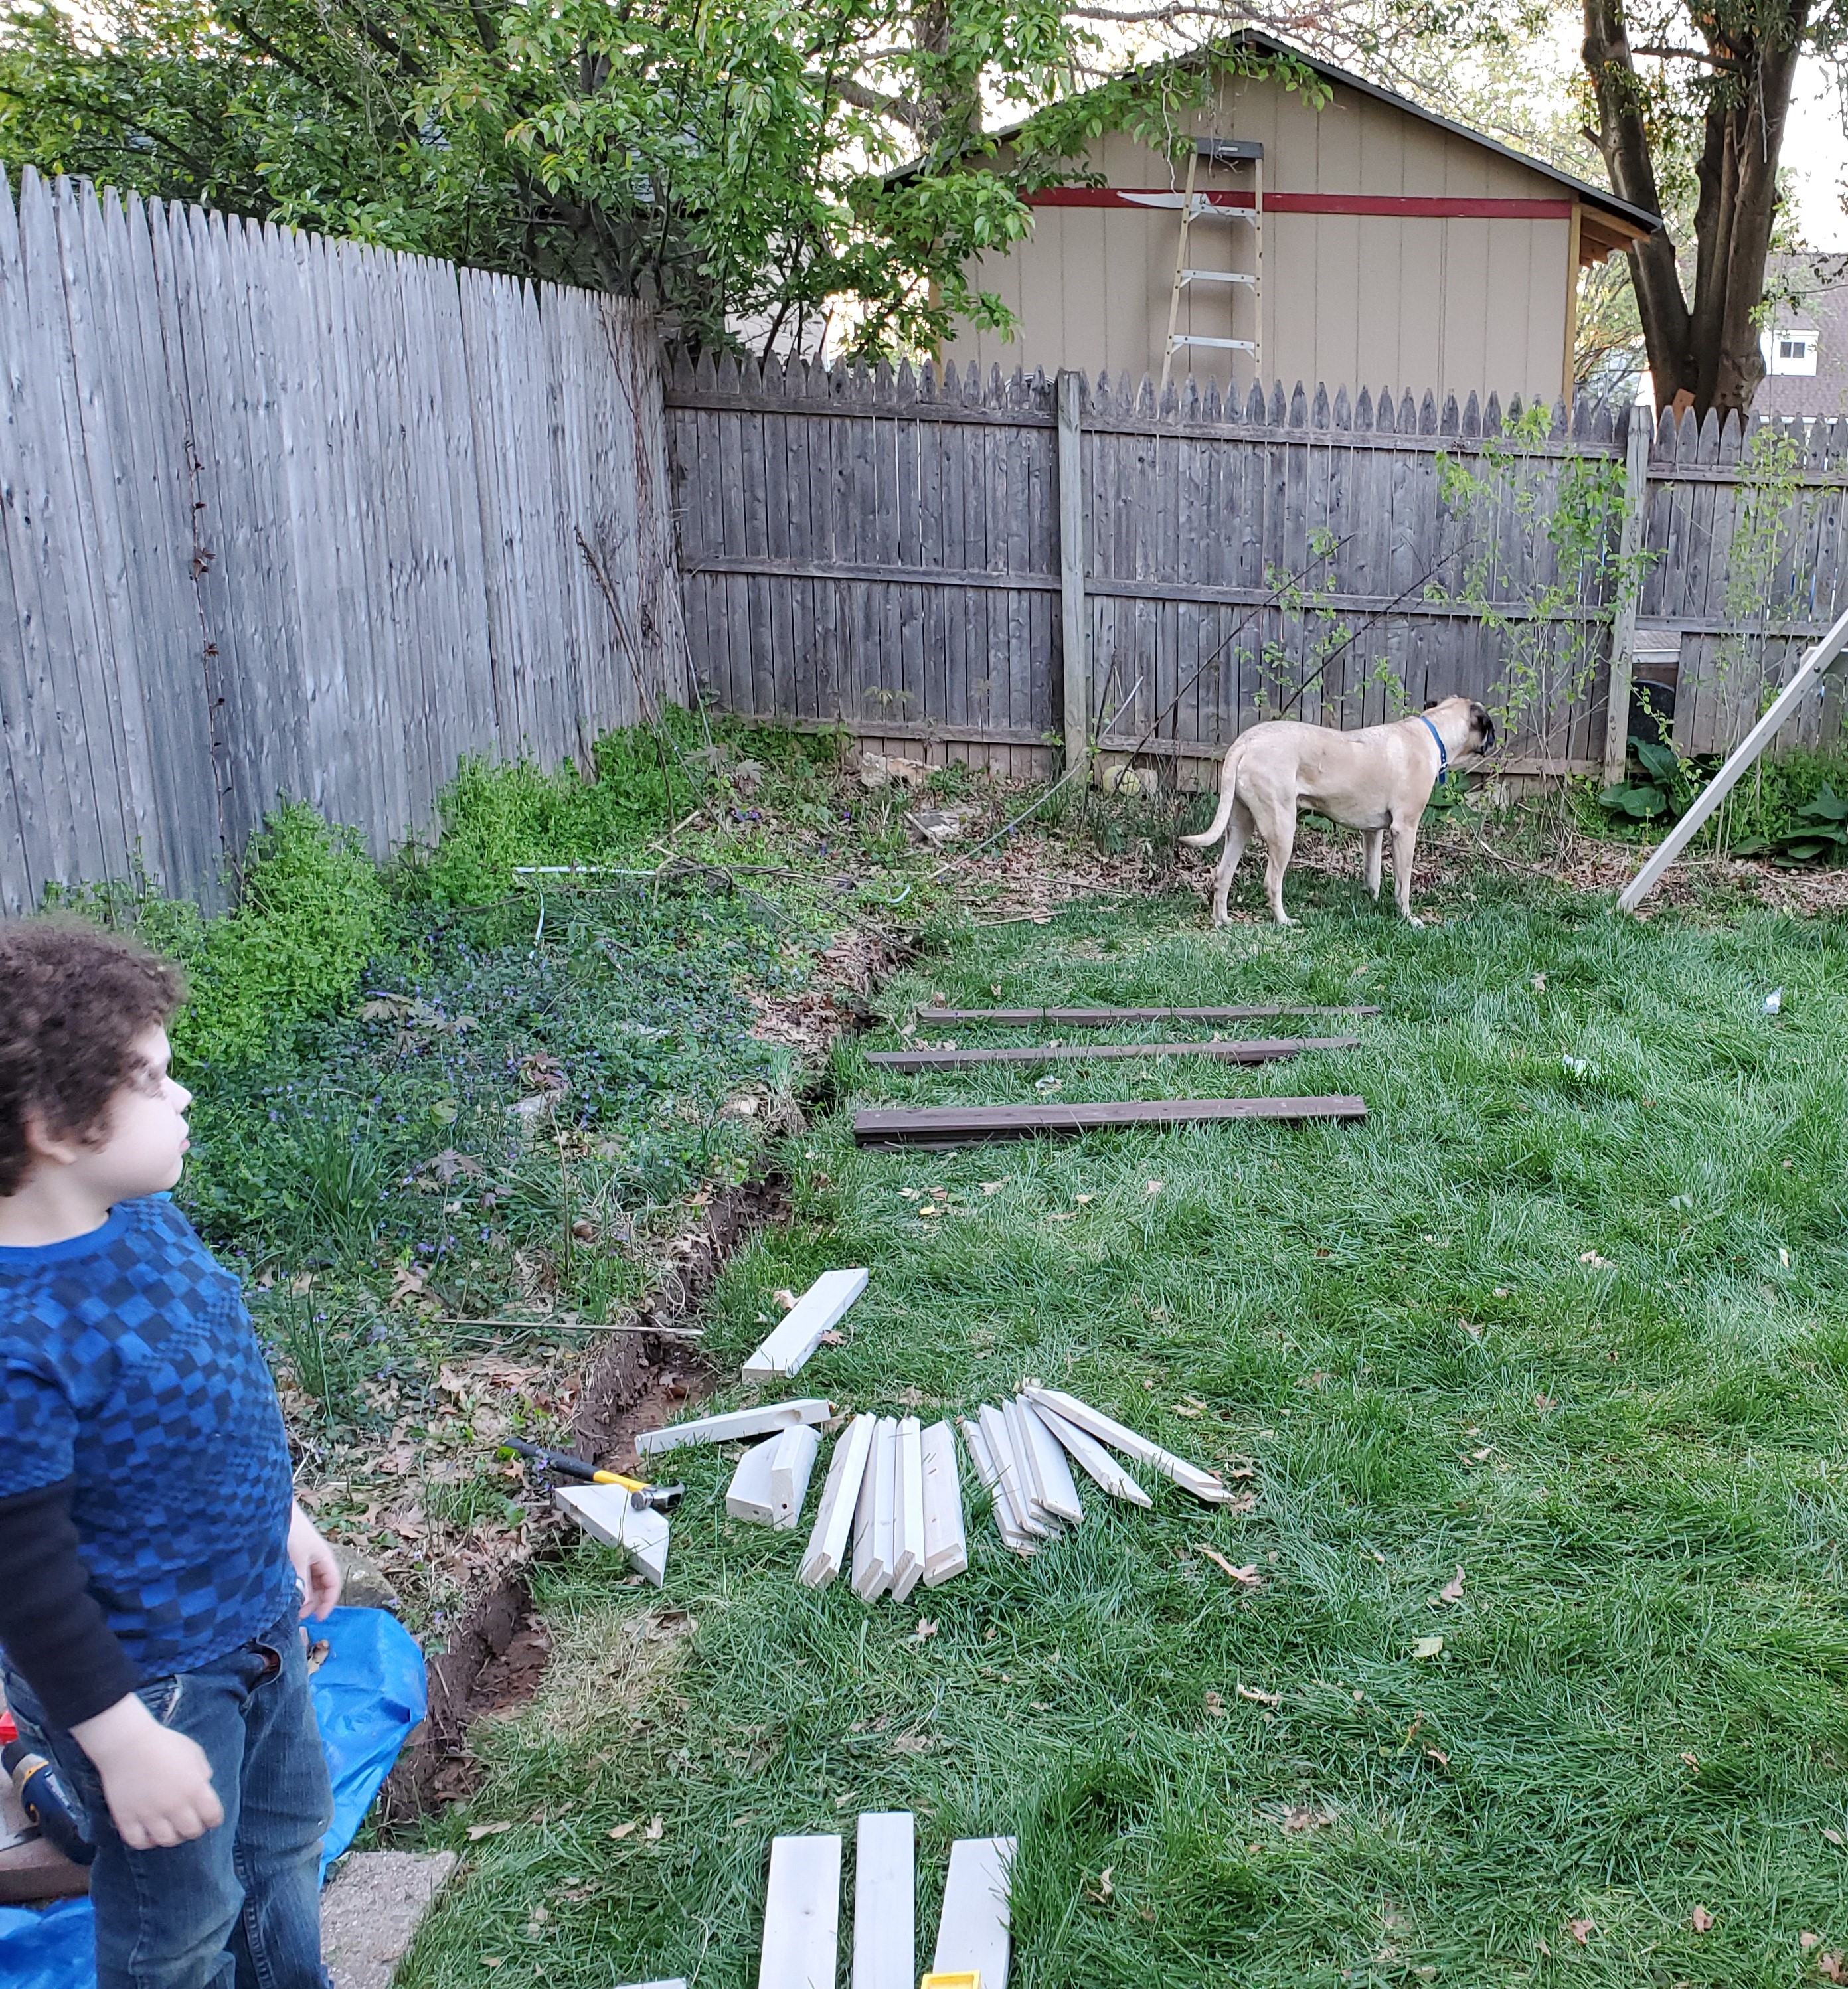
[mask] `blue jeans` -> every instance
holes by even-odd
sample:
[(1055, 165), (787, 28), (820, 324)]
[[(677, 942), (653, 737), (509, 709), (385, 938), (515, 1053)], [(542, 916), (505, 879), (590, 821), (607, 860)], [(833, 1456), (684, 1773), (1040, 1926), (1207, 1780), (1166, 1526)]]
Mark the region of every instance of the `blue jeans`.
[(313, 1713), (300, 1628), (292, 1612), (259, 1637), (209, 1665), (146, 1684), (138, 1695), (161, 1723), (195, 1740), (207, 1754), (225, 1817), (220, 1826), (178, 1846), (131, 1851), (116, 1834), (95, 1769), (71, 1735), (51, 1726), (30, 1687), (8, 1668), (4, 1682), (22, 1737), (53, 1757), (97, 1847), (90, 1889), (95, 1910), (98, 1989), (327, 1989), (320, 1946), (318, 1852), (332, 1815), (331, 1786)]

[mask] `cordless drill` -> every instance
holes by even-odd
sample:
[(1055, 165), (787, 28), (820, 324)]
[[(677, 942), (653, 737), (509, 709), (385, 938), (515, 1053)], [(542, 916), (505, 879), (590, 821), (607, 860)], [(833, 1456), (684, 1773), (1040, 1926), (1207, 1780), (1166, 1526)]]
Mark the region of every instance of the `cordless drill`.
[(16, 1796), (29, 1822), (36, 1826), (42, 1839), (76, 1864), (89, 1865), (95, 1856), (95, 1847), (85, 1838), (79, 1816), (53, 1763), (17, 1737), (0, 1748), (0, 1767), (11, 1779)]

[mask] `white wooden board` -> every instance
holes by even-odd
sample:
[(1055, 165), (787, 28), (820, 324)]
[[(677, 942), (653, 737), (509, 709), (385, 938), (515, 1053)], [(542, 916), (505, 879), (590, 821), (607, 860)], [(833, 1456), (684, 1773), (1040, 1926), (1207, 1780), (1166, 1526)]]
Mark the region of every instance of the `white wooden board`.
[(877, 1421), (870, 1415), (862, 1415), (836, 1438), (814, 1527), (799, 1571), (799, 1578), (805, 1586), (824, 1587), (839, 1574), (848, 1559), (857, 1503)]
[(746, 1451), (740, 1459), (725, 1496), (726, 1511), (734, 1518), (768, 1526), (777, 1523), (771, 1481), (773, 1455), (778, 1438), (761, 1441)]
[(784, 1432), (775, 1439), (769, 1476), (771, 1506), (775, 1516), (771, 1523), (779, 1530), (794, 1530), (799, 1524), (820, 1444), (819, 1432), (812, 1425), (801, 1425)]
[(670, 1526), (666, 1516), (653, 1509), (632, 1507), (629, 1491), (616, 1486), (579, 1485), (558, 1486), (554, 1492), (555, 1503), (594, 1539), (624, 1554), (630, 1565), (657, 1587), (663, 1583), (670, 1543)]
[(772, 1841), (758, 1989), (836, 1989), (843, 1841), (838, 1835), (777, 1837)]
[(921, 1438), (921, 1469), (923, 1481), (925, 1555), (924, 1582), (926, 1587), (934, 1587), (966, 1571), (968, 1564), (965, 1529), (953, 1434), (948, 1421), (940, 1421), (924, 1430)]
[(1011, 1957), (1009, 1872), (1017, 1845), (1013, 1838), (957, 1840), (952, 1845), (933, 1965), (936, 1973), (978, 1971), (982, 1989), (1006, 1989)]
[(1034, 1513), (1020, 1465), (1014, 1455), (1012, 1441), (1002, 1409), (984, 1404), (979, 1411), (980, 1425), (1016, 1530), (1030, 1537), (1045, 1538), (1051, 1530)]
[(765, 1381), (797, 1374), (817, 1349), (824, 1334), (833, 1327), (866, 1288), (869, 1273), (863, 1268), (824, 1272), (745, 1361), (742, 1374), (747, 1381)]
[(1145, 1464), (1206, 1503), (1229, 1503), (1235, 1495), (1228, 1491), (1217, 1475), (1189, 1462), (1063, 1391), (1029, 1387), (1024, 1394), (1036, 1407), (1042, 1404), (1107, 1445)]
[(999, 1471), (993, 1459), (979, 1424), (965, 1418), (958, 1421), (980, 1482), (990, 1495), (992, 1514), (1005, 1544), (1015, 1552), (1029, 1556), (1036, 1549), (1033, 1539), (1015, 1527), (1002, 1486)]
[(897, 1601), (907, 1600), (924, 1576), (925, 1564), (921, 1427), (917, 1417), (906, 1417), (898, 1422), (894, 1476), (892, 1594)]
[(1040, 1401), (1032, 1405), (1043, 1425), (1101, 1489), (1119, 1499), (1145, 1508), (1152, 1506), (1152, 1499), (1097, 1440), (1078, 1428)]
[(893, 1499), (897, 1448), (897, 1419), (886, 1417), (879, 1421), (856, 1514), (853, 1587), (863, 1601), (871, 1603), (890, 1590), (893, 1577)]
[(917, 1981), (914, 1818), (910, 1812), (863, 1813), (858, 1818), (855, 1865), (852, 1989), (914, 1989)]
[(1040, 1504), (1053, 1516), (1069, 1523), (1077, 1524), (1083, 1520), (1083, 1507), (1063, 1450), (1032, 1404), (1022, 1398), (1017, 1404), (1019, 1424), (1033, 1460), (1033, 1474)]
[(723, 1442), (773, 1434), (799, 1425), (824, 1423), (833, 1415), (832, 1404), (824, 1400), (805, 1398), (710, 1417), (637, 1435), (634, 1442), (639, 1455), (659, 1455), (690, 1443)]

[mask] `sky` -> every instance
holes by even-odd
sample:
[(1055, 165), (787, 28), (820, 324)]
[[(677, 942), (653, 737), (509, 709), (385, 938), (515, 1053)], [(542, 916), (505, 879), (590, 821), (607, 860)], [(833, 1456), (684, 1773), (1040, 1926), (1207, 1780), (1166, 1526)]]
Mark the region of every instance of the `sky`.
[(1824, 66), (1811, 57), (1800, 66), (1784, 145), (1784, 160), (1795, 183), (1796, 219), (1807, 246), (1823, 250), (1848, 250), (1848, 219), (1842, 204), (1843, 182), (1848, 178), (1848, 137), (1844, 137), (1840, 101), (1835, 84)]

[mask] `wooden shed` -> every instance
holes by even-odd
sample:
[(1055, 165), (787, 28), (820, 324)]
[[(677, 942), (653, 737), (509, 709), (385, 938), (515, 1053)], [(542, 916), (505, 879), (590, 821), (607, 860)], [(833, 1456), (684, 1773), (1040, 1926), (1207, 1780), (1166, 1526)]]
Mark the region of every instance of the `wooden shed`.
[(1173, 324), (1172, 373), (1249, 385), (1255, 378), (1435, 391), (1570, 398), (1578, 271), (1658, 228), (1656, 217), (1402, 97), (1253, 30), (1235, 39), (1255, 55), (1287, 57), (1316, 72), (1327, 92), (1319, 105), (1273, 73), (1226, 76), (1211, 103), (1179, 114), (1178, 130), (1199, 141), (1192, 158), (1194, 198), (1183, 252), (1182, 223), (1189, 166), (1119, 130), (1097, 139), (1084, 161), (1092, 184), (1053, 186), (1029, 198), (1037, 211), (1029, 237), (971, 266), (972, 279), (1000, 296), (1018, 320), (1013, 339), (965, 328), (943, 348), (945, 360), (1124, 375), (1162, 374)]

